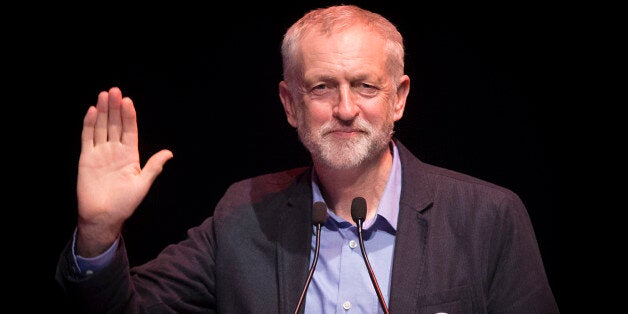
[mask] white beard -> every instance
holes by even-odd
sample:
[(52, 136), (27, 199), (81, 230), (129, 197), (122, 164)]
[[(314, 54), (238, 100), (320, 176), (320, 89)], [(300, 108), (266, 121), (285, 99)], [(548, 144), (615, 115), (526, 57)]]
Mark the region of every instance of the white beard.
[(353, 122), (351, 126), (363, 132), (359, 136), (348, 139), (340, 139), (330, 136), (329, 131), (335, 128), (338, 122), (334, 120), (330, 121), (325, 124), (318, 130), (314, 130), (304, 122), (307, 119), (300, 113), (298, 129), (298, 134), (301, 141), (311, 154), (313, 159), (320, 161), (331, 168), (341, 170), (354, 168), (359, 166), (371, 158), (380, 154), (382, 150), (387, 149), (393, 133), (394, 123), (389, 115), (386, 120), (386, 122), (381, 129), (377, 129), (363, 119), (358, 118)]

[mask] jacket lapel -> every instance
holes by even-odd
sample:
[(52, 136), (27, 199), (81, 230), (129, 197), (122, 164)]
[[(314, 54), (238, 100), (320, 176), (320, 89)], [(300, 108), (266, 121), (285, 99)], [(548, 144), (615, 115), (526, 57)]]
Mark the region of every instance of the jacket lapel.
[(279, 206), (280, 213), (277, 227), (281, 230), (277, 245), (277, 255), (279, 296), (279, 313), (294, 313), (297, 304), (306, 281), (309, 270), (309, 262), (311, 250), (312, 232), (312, 193), (310, 180), (312, 172), (306, 171), (297, 181), (287, 194), (286, 203)]
[(425, 174), (421, 169), (423, 164), (417, 159), (402, 144), (397, 141), (398, 150), (400, 155), (402, 167), (402, 185), (399, 214), (392, 272), (389, 308), (393, 313), (415, 308), (418, 300), (421, 278), (425, 265), (425, 257), (428, 229), (428, 221), (421, 214), (432, 205), (433, 195)]
[[(392, 272), (389, 308), (392, 313), (415, 307), (418, 301), (421, 278), (425, 265), (425, 257), (428, 229), (428, 223), (422, 213), (430, 208), (434, 196), (423, 170), (423, 164), (408, 150), (400, 142), (396, 141), (402, 164), (402, 186), (399, 215)], [(294, 186), (286, 192), (287, 198), (284, 204), (278, 204), (279, 216), (277, 227), (281, 230), (277, 245), (279, 297), (279, 313), (293, 313), (297, 304), (309, 271), (309, 262), (311, 250), (312, 232), (311, 214), (312, 210), (311, 170), (303, 173)]]

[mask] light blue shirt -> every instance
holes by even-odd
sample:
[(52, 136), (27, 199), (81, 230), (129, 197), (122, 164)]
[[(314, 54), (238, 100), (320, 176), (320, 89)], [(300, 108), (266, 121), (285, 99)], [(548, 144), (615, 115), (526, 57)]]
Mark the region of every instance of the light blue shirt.
[[(336, 215), (328, 209), (328, 218), (321, 230), (320, 250), (316, 268), (307, 292), (305, 303), (305, 313), (384, 313), (380, 303), (361, 252), (357, 227)], [(387, 304), (389, 299), (391, 272), (398, 215), (401, 185), (401, 166), (396, 147), (393, 142), (393, 165), (383, 194), (377, 209), (377, 215), (363, 223), (363, 235), (365, 250), (381, 291)], [(314, 202), (324, 201), (313, 173), (313, 190)], [(313, 260), (316, 237), (316, 231), (314, 227), (312, 239), (312, 250), (311, 261)]]
[[(307, 292), (305, 307), (305, 313), (383, 313), (360, 249), (357, 227), (339, 217), (328, 209), (328, 218), (321, 231), (321, 244), (317, 266)], [(401, 166), (397, 149), (393, 142), (393, 165), (381, 200), (377, 209), (377, 215), (363, 223), (363, 237), (369, 262), (377, 279), (380, 289), (387, 303), (389, 298), (391, 271), (399, 206), (401, 183)], [(108, 265), (119, 243), (119, 238), (106, 252), (94, 258), (84, 258), (74, 254), (77, 267), (81, 273), (88, 275)], [(318, 185), (313, 178), (313, 190), (314, 202), (323, 201)], [(313, 259), (316, 237), (316, 232), (313, 228), (311, 262)]]

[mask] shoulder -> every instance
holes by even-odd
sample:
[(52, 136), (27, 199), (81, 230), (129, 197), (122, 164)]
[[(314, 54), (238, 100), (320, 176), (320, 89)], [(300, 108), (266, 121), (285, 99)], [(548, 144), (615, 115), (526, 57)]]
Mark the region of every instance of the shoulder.
[(457, 171), (429, 164), (422, 161), (400, 143), (397, 143), (402, 165), (402, 194), (407, 202), (421, 204), (425, 208), (440, 204), (447, 208), (465, 208), (469, 210), (483, 210), (498, 211), (514, 207), (523, 209), (523, 203), (519, 196), (510, 189), (477, 177)]
[(279, 192), (296, 183), (306, 179), (306, 174), (310, 173), (310, 167), (300, 167), (287, 170), (259, 175), (236, 182), (230, 185), (226, 192), (227, 195), (239, 196), (248, 195), (252, 201), (264, 195)]
[(259, 236), (261, 231), (267, 238), (273, 238), (280, 229), (279, 226), (284, 216), (291, 216), (286, 221), (293, 223), (295, 219), (299, 219), (299, 209), (305, 208), (301, 202), (291, 207), (291, 202), (296, 199), (311, 199), (311, 167), (302, 167), (279, 172), (269, 173), (249, 178), (233, 183), (226, 191), (215, 207), (211, 219), (211, 223), (214, 234), (222, 239), (239, 239), (246, 236)]
[(292, 169), (259, 175), (241, 180), (234, 183), (229, 186), (217, 205), (214, 213), (215, 217), (228, 212), (238, 211), (238, 208), (243, 210), (250, 211), (254, 205), (259, 210), (266, 208), (270, 208), (284, 203), (294, 194), (301, 194), (311, 190), (311, 167), (300, 167)]
[(425, 171), (428, 178), (434, 186), (441, 190), (463, 193), (479, 194), (488, 199), (500, 199), (504, 198), (516, 200), (519, 199), (518, 195), (508, 188), (496, 184), (477, 177), (449, 169), (427, 164), (425, 164)]

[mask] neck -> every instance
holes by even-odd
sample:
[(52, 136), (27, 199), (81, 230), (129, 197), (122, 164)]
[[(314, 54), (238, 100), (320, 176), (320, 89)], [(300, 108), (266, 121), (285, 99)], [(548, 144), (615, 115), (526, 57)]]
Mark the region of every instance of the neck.
[(333, 169), (326, 166), (319, 162), (314, 162), (314, 166), (318, 177), (319, 185), (322, 195), (328, 207), (337, 215), (345, 220), (353, 223), (351, 216), (351, 203), (354, 198), (360, 196), (365, 198), (367, 202), (367, 214), (366, 219), (372, 219), (376, 214), (378, 205), (387, 183), (390, 172), (392, 168), (393, 156), (390, 149), (385, 149), (378, 157), (355, 168), (349, 169)]

